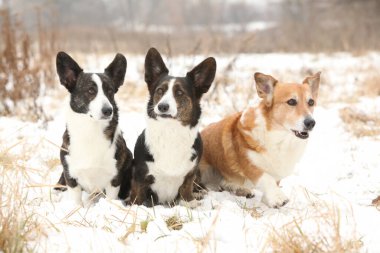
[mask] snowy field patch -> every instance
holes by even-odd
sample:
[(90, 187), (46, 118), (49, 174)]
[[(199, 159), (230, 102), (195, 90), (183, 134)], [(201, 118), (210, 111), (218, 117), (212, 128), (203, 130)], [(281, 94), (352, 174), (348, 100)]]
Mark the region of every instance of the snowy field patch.
[[(307, 149), (294, 174), (281, 182), (281, 186), (290, 201), (286, 206), (279, 209), (270, 209), (260, 202), (262, 194), (257, 190), (253, 199), (234, 196), (226, 192), (209, 192), (199, 207), (192, 209), (182, 206), (156, 206), (152, 209), (141, 206), (126, 206), (121, 201), (99, 198), (95, 202), (87, 201), (82, 208), (74, 208), (68, 204), (64, 193), (57, 193), (51, 188), (57, 181), (62, 169), (59, 159), (59, 150), (65, 125), (62, 109), (65, 91), (63, 87), (49, 92), (41, 100), (45, 112), (51, 120), (44, 122), (26, 122), (16, 116), (0, 118), (0, 147), (1, 203), (0, 220), (16, 208), (21, 216), (33, 217), (21, 229), (28, 230), (23, 248), (40, 252), (261, 252), (307, 250), (319, 252), (380, 252), (380, 208), (372, 205), (372, 200), (380, 195), (380, 142), (378, 133), (356, 135), (348, 120), (342, 119), (342, 110), (349, 107), (359, 114), (367, 117), (360, 126), (366, 134), (368, 129), (378, 129), (377, 120), (374, 115), (380, 115), (380, 98), (358, 95), (368, 72), (371, 76), (374, 70), (380, 66), (380, 54), (375, 52), (359, 56), (344, 54), (323, 55), (301, 54), (278, 54), (226, 56), (216, 56), (218, 66), (216, 84), (203, 101), (202, 127), (250, 104), (257, 102), (252, 75), (257, 71), (272, 75), (280, 80), (301, 82), (305, 76), (322, 70), (320, 101), (315, 112), (316, 126), (311, 135)], [(121, 114), (120, 122), (128, 147), (132, 151), (137, 137), (145, 127), (145, 117), (147, 94), (142, 72), (144, 56), (127, 55), (128, 65), (125, 85), (116, 96)], [(190, 57), (180, 56), (169, 60), (168, 66), (175, 74), (182, 75), (204, 56)], [(81, 66), (98, 70), (114, 56), (106, 56), (86, 59)], [(355, 123), (359, 120), (350, 116)]]

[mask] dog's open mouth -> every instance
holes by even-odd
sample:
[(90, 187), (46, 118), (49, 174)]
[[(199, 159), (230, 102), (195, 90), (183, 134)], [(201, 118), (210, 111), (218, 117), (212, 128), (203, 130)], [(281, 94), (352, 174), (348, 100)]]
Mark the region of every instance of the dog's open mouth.
[(302, 132), (294, 130), (292, 130), (297, 137), (303, 139), (307, 139), (309, 137), (309, 133), (306, 131), (302, 131)]
[(174, 119), (176, 117), (174, 117), (169, 114), (161, 114), (157, 115), (163, 118), (170, 118)]

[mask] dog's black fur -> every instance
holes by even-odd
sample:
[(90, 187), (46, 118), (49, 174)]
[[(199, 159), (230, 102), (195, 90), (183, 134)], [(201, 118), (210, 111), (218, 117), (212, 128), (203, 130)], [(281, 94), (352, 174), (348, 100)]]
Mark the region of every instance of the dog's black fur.
[[(102, 88), (104, 93), (113, 108), (104, 108), (112, 111), (112, 116), (104, 130), (104, 137), (110, 141), (110, 145), (115, 143), (116, 147), (114, 157), (116, 163), (117, 173), (110, 183), (114, 187), (120, 186), (120, 190), (118, 196), (121, 199), (125, 199), (128, 195), (131, 186), (132, 168), (132, 154), (126, 144), (121, 132), (116, 132), (118, 121), (118, 108), (114, 99), (114, 96), (124, 81), (127, 63), (125, 57), (118, 53), (111, 64), (105, 69), (104, 73), (97, 73), (102, 82)], [(93, 73), (84, 73), (82, 69), (69, 55), (64, 52), (58, 52), (56, 60), (56, 64), (60, 82), (70, 93), (70, 107), (75, 113), (84, 114), (89, 113), (89, 104), (96, 96), (97, 88), (91, 78)], [(63, 168), (63, 171), (58, 182), (59, 186), (54, 189), (64, 191), (67, 189), (63, 186), (73, 187), (80, 186), (80, 181), (76, 178), (71, 177), (70, 173), (70, 169), (67, 161), (66, 156), (70, 154), (70, 133), (66, 127), (63, 137), (62, 147), (60, 153), (60, 157)]]
[[(208, 91), (214, 79), (216, 70), (216, 63), (214, 58), (210, 57), (205, 60), (197, 66), (184, 77), (171, 77), (159, 53), (155, 48), (151, 48), (146, 55), (145, 64), (145, 80), (148, 86), (150, 97), (147, 107), (147, 114), (150, 119), (173, 118), (169, 115), (157, 114), (154, 109), (168, 89), (170, 80), (175, 79), (175, 91), (173, 87), (173, 96), (176, 102), (178, 114), (174, 119), (180, 122), (182, 126), (191, 129), (197, 126), (200, 118), (201, 112), (200, 100), (203, 94)], [(162, 159), (154, 155), (147, 145), (145, 129), (137, 140), (134, 151), (134, 165), (130, 203), (142, 204), (150, 206), (160, 203), (158, 195), (151, 187), (155, 182), (156, 178), (150, 173), (148, 163), (154, 163), (156, 159)], [(189, 151), (189, 160), (193, 161), (196, 159), (194, 167), (188, 169), (188, 173), (182, 178), (177, 179), (184, 181), (179, 188), (177, 196), (173, 201), (180, 199), (190, 201), (194, 199), (193, 192), (193, 182), (196, 176), (199, 172), (198, 165), (202, 152), (202, 142), (199, 132), (190, 147), (192, 154)]]

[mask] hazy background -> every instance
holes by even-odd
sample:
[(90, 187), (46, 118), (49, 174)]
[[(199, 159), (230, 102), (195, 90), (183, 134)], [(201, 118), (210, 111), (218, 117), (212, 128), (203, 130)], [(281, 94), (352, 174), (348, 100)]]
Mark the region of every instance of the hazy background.
[(15, 0), (9, 1), (2, 0), (2, 10), (9, 8), (13, 23), (21, 22), (25, 31), (31, 36), (36, 36), (41, 26), (54, 35), (58, 47), (71, 51), (78, 50), (85, 52), (111, 52), (118, 51), (140, 53), (145, 53), (148, 47), (153, 45), (159, 48), (165, 48), (173, 54), (184, 53), (188, 54), (210, 52), (214, 53), (267, 52), (279, 51), (292, 52), (351, 51), (380, 50), (380, 0), (273, 0), (175, 0), (81, 0), (77, 1), (57, 0)]
[[(58, 51), (66, 51), (82, 62), (90, 62), (89, 57), (93, 59), (118, 52), (126, 54), (129, 60), (128, 73), (132, 70), (130, 63), (138, 65), (137, 70), (139, 77), (143, 74), (143, 63), (136, 59), (142, 58), (150, 47), (154, 46), (168, 59), (181, 55), (192, 58), (199, 56), (231, 57), (223, 68), (218, 67), (218, 75), (214, 85), (224, 88), (239, 80), (232, 80), (229, 74), (234, 68), (244, 70), (235, 66), (240, 57), (245, 54), (262, 53), (324, 53), (328, 54), (345, 51), (357, 56), (380, 50), (380, 0), (273, 0), (269, 1), (257, 0), (176, 0), (80, 0), (76, 1), (60, 0), (0, 0), (0, 115), (14, 114), (16, 106), (23, 109), (21, 113), (28, 116), (33, 115), (32, 119), (40, 119), (43, 114), (41, 100), (50, 88), (58, 88), (54, 59)], [(310, 74), (314, 71), (304, 66), (298, 71), (300, 75)], [(378, 86), (379, 77), (373, 77), (373, 87)], [(185, 66), (181, 61), (180, 65), (187, 68), (192, 66)], [(132, 81), (128, 75), (127, 81)], [(371, 69), (371, 76), (375, 72)]]

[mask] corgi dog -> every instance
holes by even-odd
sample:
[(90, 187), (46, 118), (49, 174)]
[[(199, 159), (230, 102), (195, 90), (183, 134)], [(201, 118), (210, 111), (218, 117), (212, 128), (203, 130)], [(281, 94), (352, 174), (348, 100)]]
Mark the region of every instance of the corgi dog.
[(224, 189), (232, 192), (240, 196), (253, 197), (251, 190), (254, 186), (263, 193), (262, 201), (271, 208), (279, 208), (287, 203), (288, 199), (278, 186), (281, 180), (292, 173), (296, 164), (300, 159), (305, 149), (310, 132), (314, 127), (316, 123), (312, 116), (317, 99), (320, 80), (320, 72), (312, 76), (306, 78), (301, 84), (280, 82), (271, 76), (256, 72), (254, 76), (257, 92), (261, 100), (257, 106), (251, 107), (207, 126), (201, 133), (203, 144), (203, 154), (200, 164), (201, 182), (210, 189)]
[[(132, 172), (132, 154), (128, 148), (118, 125), (118, 109), (114, 97), (119, 88), (123, 84), (127, 65), (127, 61), (123, 55), (117, 54), (114, 59), (104, 71), (104, 73), (86, 73), (66, 52), (58, 52), (56, 60), (57, 71), (61, 84), (70, 92), (70, 98), (66, 110), (66, 129), (63, 135), (63, 141), (60, 155), (63, 171), (59, 180), (58, 184), (67, 186), (69, 197), (75, 204), (82, 205), (82, 190), (89, 193), (104, 192), (108, 198), (115, 199), (119, 197), (125, 200), (126, 196), (119, 196), (120, 185), (124, 193), (129, 191)], [(67, 188), (57, 187), (56, 190), (64, 190)]]
[(216, 62), (214, 58), (209, 57), (195, 67), (183, 77), (177, 77), (171, 76), (160, 54), (155, 48), (151, 48), (148, 52), (145, 59), (145, 80), (147, 84), (150, 96), (147, 106), (147, 126), (138, 138), (134, 150), (134, 165), (130, 199), (130, 203), (149, 206), (160, 204), (167, 204), (179, 202), (190, 206), (196, 206), (197, 202), (193, 193), (193, 184), (197, 173), (199, 173), (198, 165), (202, 152), (202, 143), (198, 128), (201, 111), (200, 100), (203, 94), (208, 91), (214, 79), (216, 70)]

